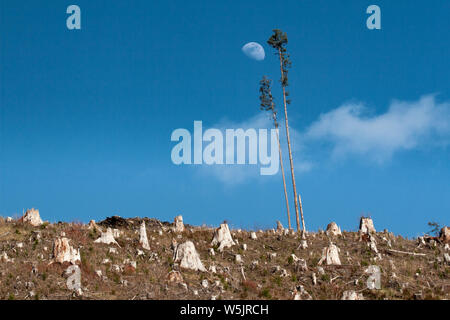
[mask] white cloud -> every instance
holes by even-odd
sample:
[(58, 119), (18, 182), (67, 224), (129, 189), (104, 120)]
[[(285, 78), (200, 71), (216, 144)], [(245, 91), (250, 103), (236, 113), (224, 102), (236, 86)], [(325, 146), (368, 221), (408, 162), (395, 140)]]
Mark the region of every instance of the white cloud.
[[(204, 175), (212, 176), (221, 182), (227, 185), (233, 185), (242, 183), (252, 178), (259, 176), (259, 169), (257, 165), (208, 165), (204, 164), (199, 167), (199, 172)], [(260, 113), (247, 120), (240, 122), (234, 122), (227, 119), (223, 119), (218, 123), (211, 126), (211, 128), (218, 129), (224, 133), (226, 129), (234, 129), (241, 128), (245, 130), (251, 128), (270, 128), (270, 122), (267, 115)], [(226, 145), (226, 148), (229, 148), (229, 141), (224, 141)], [(247, 149), (247, 153), (252, 151)], [(206, 126), (203, 130), (207, 130)], [(248, 157), (253, 156), (249, 154)]]
[[(203, 165), (198, 168), (202, 174), (211, 175), (227, 185), (234, 185), (246, 182), (253, 178), (262, 181), (270, 179), (270, 176), (261, 176), (260, 171), (260, 165), (250, 165)], [(240, 128), (245, 129), (273, 129), (273, 123), (269, 116), (269, 113), (260, 112), (249, 119), (241, 122), (235, 122), (227, 120), (223, 120), (210, 127), (221, 130), (223, 133), (227, 129), (236, 129)], [(308, 171), (312, 169), (312, 163), (301, 159), (299, 155), (295, 155), (296, 151), (300, 151), (302, 147), (300, 143), (296, 144), (292, 143), (294, 156), (294, 171), (300, 173)], [(290, 168), (284, 127), (280, 120), (280, 128), (279, 132), (282, 149), (283, 161), (286, 179), (290, 178)], [(291, 142), (295, 139), (301, 140), (301, 134), (292, 128), (290, 128)], [(276, 177), (281, 173), (280, 169)]]
[[(296, 176), (306, 172), (310, 171), (320, 163), (326, 162), (329, 157), (331, 148), (331, 159), (346, 159), (352, 156), (363, 156), (365, 160), (369, 160), (380, 164), (391, 158), (396, 152), (420, 148), (424, 146), (431, 147), (446, 145), (450, 142), (450, 102), (437, 103), (433, 95), (427, 95), (414, 102), (393, 101), (385, 113), (375, 114), (362, 103), (347, 103), (322, 115), (301, 133), (290, 125), (291, 142)], [(254, 179), (263, 182), (272, 178), (260, 175), (259, 165), (202, 165), (199, 170), (204, 174), (212, 176), (227, 185), (234, 185)], [(241, 128), (245, 129), (274, 128), (269, 115), (261, 112), (246, 121), (238, 122), (224, 120), (212, 126), (220, 130)], [(286, 178), (290, 182), (290, 165), (283, 118), (280, 113), (280, 139), (282, 146), (283, 161)], [(281, 175), (281, 169), (276, 176)]]
[(390, 158), (396, 151), (413, 149), (425, 144), (446, 144), (448, 140), (450, 131), (450, 103), (436, 103), (434, 96), (428, 95), (415, 102), (409, 102), (393, 101), (385, 113), (371, 116), (368, 109), (362, 104), (346, 104), (336, 109), (324, 114), (305, 131), (304, 138), (307, 144), (317, 141), (324, 141), (332, 144), (332, 153), (335, 158), (346, 157), (352, 154), (368, 156), (372, 160), (380, 163)]
[(202, 165), (199, 169), (201, 173), (205, 175), (212, 176), (220, 181), (226, 185), (234, 185), (243, 183), (249, 180), (257, 177), (261, 177), (259, 173), (259, 169), (257, 165), (214, 165), (210, 166), (206, 165)]

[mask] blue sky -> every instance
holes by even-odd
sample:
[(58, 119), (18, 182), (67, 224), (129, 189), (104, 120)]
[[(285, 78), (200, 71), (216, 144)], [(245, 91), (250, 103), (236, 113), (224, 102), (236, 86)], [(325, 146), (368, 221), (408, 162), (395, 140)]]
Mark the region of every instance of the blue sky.
[[(360, 215), (371, 213), (377, 229), (388, 229), (411, 237), (428, 231), (427, 222), (432, 220), (448, 225), (450, 213), (450, 105), (450, 38), (449, 1), (437, 1), (340, 1), (81, 1), (5, 1), (1, 2), (0, 30), (1, 78), (0, 125), (0, 215), (13, 215), (31, 207), (39, 208), (43, 219), (52, 221), (97, 220), (116, 214), (126, 217), (147, 216), (170, 221), (180, 213), (187, 223), (216, 225), (226, 218), (233, 227), (258, 228), (274, 227), (277, 218), (287, 225), (281, 175), (259, 176), (251, 166), (230, 168), (214, 167), (175, 166), (171, 161), (171, 132), (179, 127), (193, 131), (193, 120), (202, 120), (204, 127), (236, 126), (261, 123), (258, 96), (258, 82), (264, 73), (275, 80), (274, 95), (280, 109), (279, 71), (276, 58), (266, 43), (272, 29), (279, 28), (287, 32), (289, 39), (288, 49), (293, 63), (290, 73), (291, 104), (288, 117), (292, 126), (297, 187), (302, 196), (307, 229), (316, 230), (335, 220), (344, 230), (356, 230)], [(82, 30), (69, 31), (66, 27), (66, 9), (71, 3), (81, 7)], [(373, 3), (381, 7), (381, 30), (367, 30), (365, 9)], [(261, 61), (250, 60), (240, 49), (247, 42), (259, 42), (264, 48), (267, 56)], [(294, 210), (290, 179), (287, 175), (291, 214)]]

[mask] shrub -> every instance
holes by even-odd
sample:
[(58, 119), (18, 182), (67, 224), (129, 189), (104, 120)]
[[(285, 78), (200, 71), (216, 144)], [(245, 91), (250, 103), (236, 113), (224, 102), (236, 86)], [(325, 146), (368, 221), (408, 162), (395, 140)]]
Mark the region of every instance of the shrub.
[(259, 297), (262, 297), (267, 299), (271, 299), (272, 297), (270, 293), (270, 290), (268, 288), (264, 288), (263, 291), (262, 289), (259, 295)]
[(432, 221), (434, 222), (428, 222), (428, 226), (431, 228), (432, 228), (429, 232), (435, 235), (435, 236), (439, 236), (439, 233), (442, 227), (441, 226), (439, 223)]
[(242, 286), (244, 287), (244, 290), (248, 290), (254, 292), (256, 292), (257, 288), (257, 284), (256, 282), (249, 280), (247, 280), (242, 282)]
[(321, 280), (325, 282), (329, 282), (330, 280), (330, 276), (328, 274), (324, 274), (321, 276)]
[(288, 264), (292, 264), (294, 261), (292, 256), (289, 256), (288, 259)]

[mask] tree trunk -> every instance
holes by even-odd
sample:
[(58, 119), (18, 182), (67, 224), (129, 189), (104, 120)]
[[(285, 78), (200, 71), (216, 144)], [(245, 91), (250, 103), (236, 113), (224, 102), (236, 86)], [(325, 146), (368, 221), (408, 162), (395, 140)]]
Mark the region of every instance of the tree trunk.
[(290, 213), (288, 198), (286, 184), (285, 180), (285, 176), (283, 164), (281, 147), (280, 142), (278, 131), (278, 128), (276, 128), (278, 145), (279, 151), (280, 164), (282, 173), (283, 182), (284, 192), (286, 204), (287, 211), (288, 221), (289, 230), (291, 230), (291, 226)]
[(301, 195), (299, 194), (298, 193), (299, 203), (300, 211), (302, 223), (302, 227), (303, 235), (305, 236), (306, 231), (304, 219), (302, 205)]
[[(285, 88), (283, 84), (282, 84), (284, 107), (285, 121), (287, 141), (289, 154), (291, 173), (293, 189), (294, 193), (295, 207), (296, 215), (297, 231), (301, 230), (300, 229), (299, 214), (299, 209), (298, 204), (296, 187), (294, 171), (292, 154), (290, 140), (288, 120), (287, 109), (286, 97)], [(279, 49), (280, 68), (281, 74), (281, 78), (283, 81), (284, 76), (282, 64), (281, 49)]]

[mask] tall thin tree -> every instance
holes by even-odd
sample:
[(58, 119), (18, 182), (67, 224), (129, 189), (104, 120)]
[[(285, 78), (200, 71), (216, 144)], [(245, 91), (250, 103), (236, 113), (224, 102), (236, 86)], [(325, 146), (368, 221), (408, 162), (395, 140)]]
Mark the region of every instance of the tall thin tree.
[[(287, 99), (289, 92), (285, 89), (289, 86), (288, 79), (288, 70), (291, 66), (290, 56), (287, 52), (286, 46), (288, 42), (287, 34), (279, 29), (274, 29), (272, 35), (267, 42), (270, 46), (274, 48), (276, 54), (279, 58), (280, 66), (281, 79), (280, 80), (282, 88), (283, 94), (284, 109), (285, 119), (286, 135), (288, 147), (292, 181), (294, 196), (296, 214), (297, 230), (300, 231), (299, 210), (299, 205), (297, 197), (297, 191), (296, 187), (294, 170), (292, 153), (290, 140), (288, 118), (287, 109), (287, 105), (291, 103), (291, 100)], [(303, 233), (305, 233), (305, 228), (304, 221), (302, 213), (302, 225)]]
[(260, 90), (259, 88), (260, 96), (260, 109), (264, 111), (271, 111), (271, 117), (273, 121), (277, 136), (278, 148), (279, 154), (280, 164), (282, 175), (285, 199), (286, 203), (288, 222), (289, 229), (291, 229), (291, 225), (289, 204), (287, 192), (283, 162), (282, 157), (282, 153), (278, 130), (279, 125), (277, 119), (277, 113), (273, 99), (271, 91), (271, 85), (272, 81), (265, 76), (264, 75), (260, 83)]

